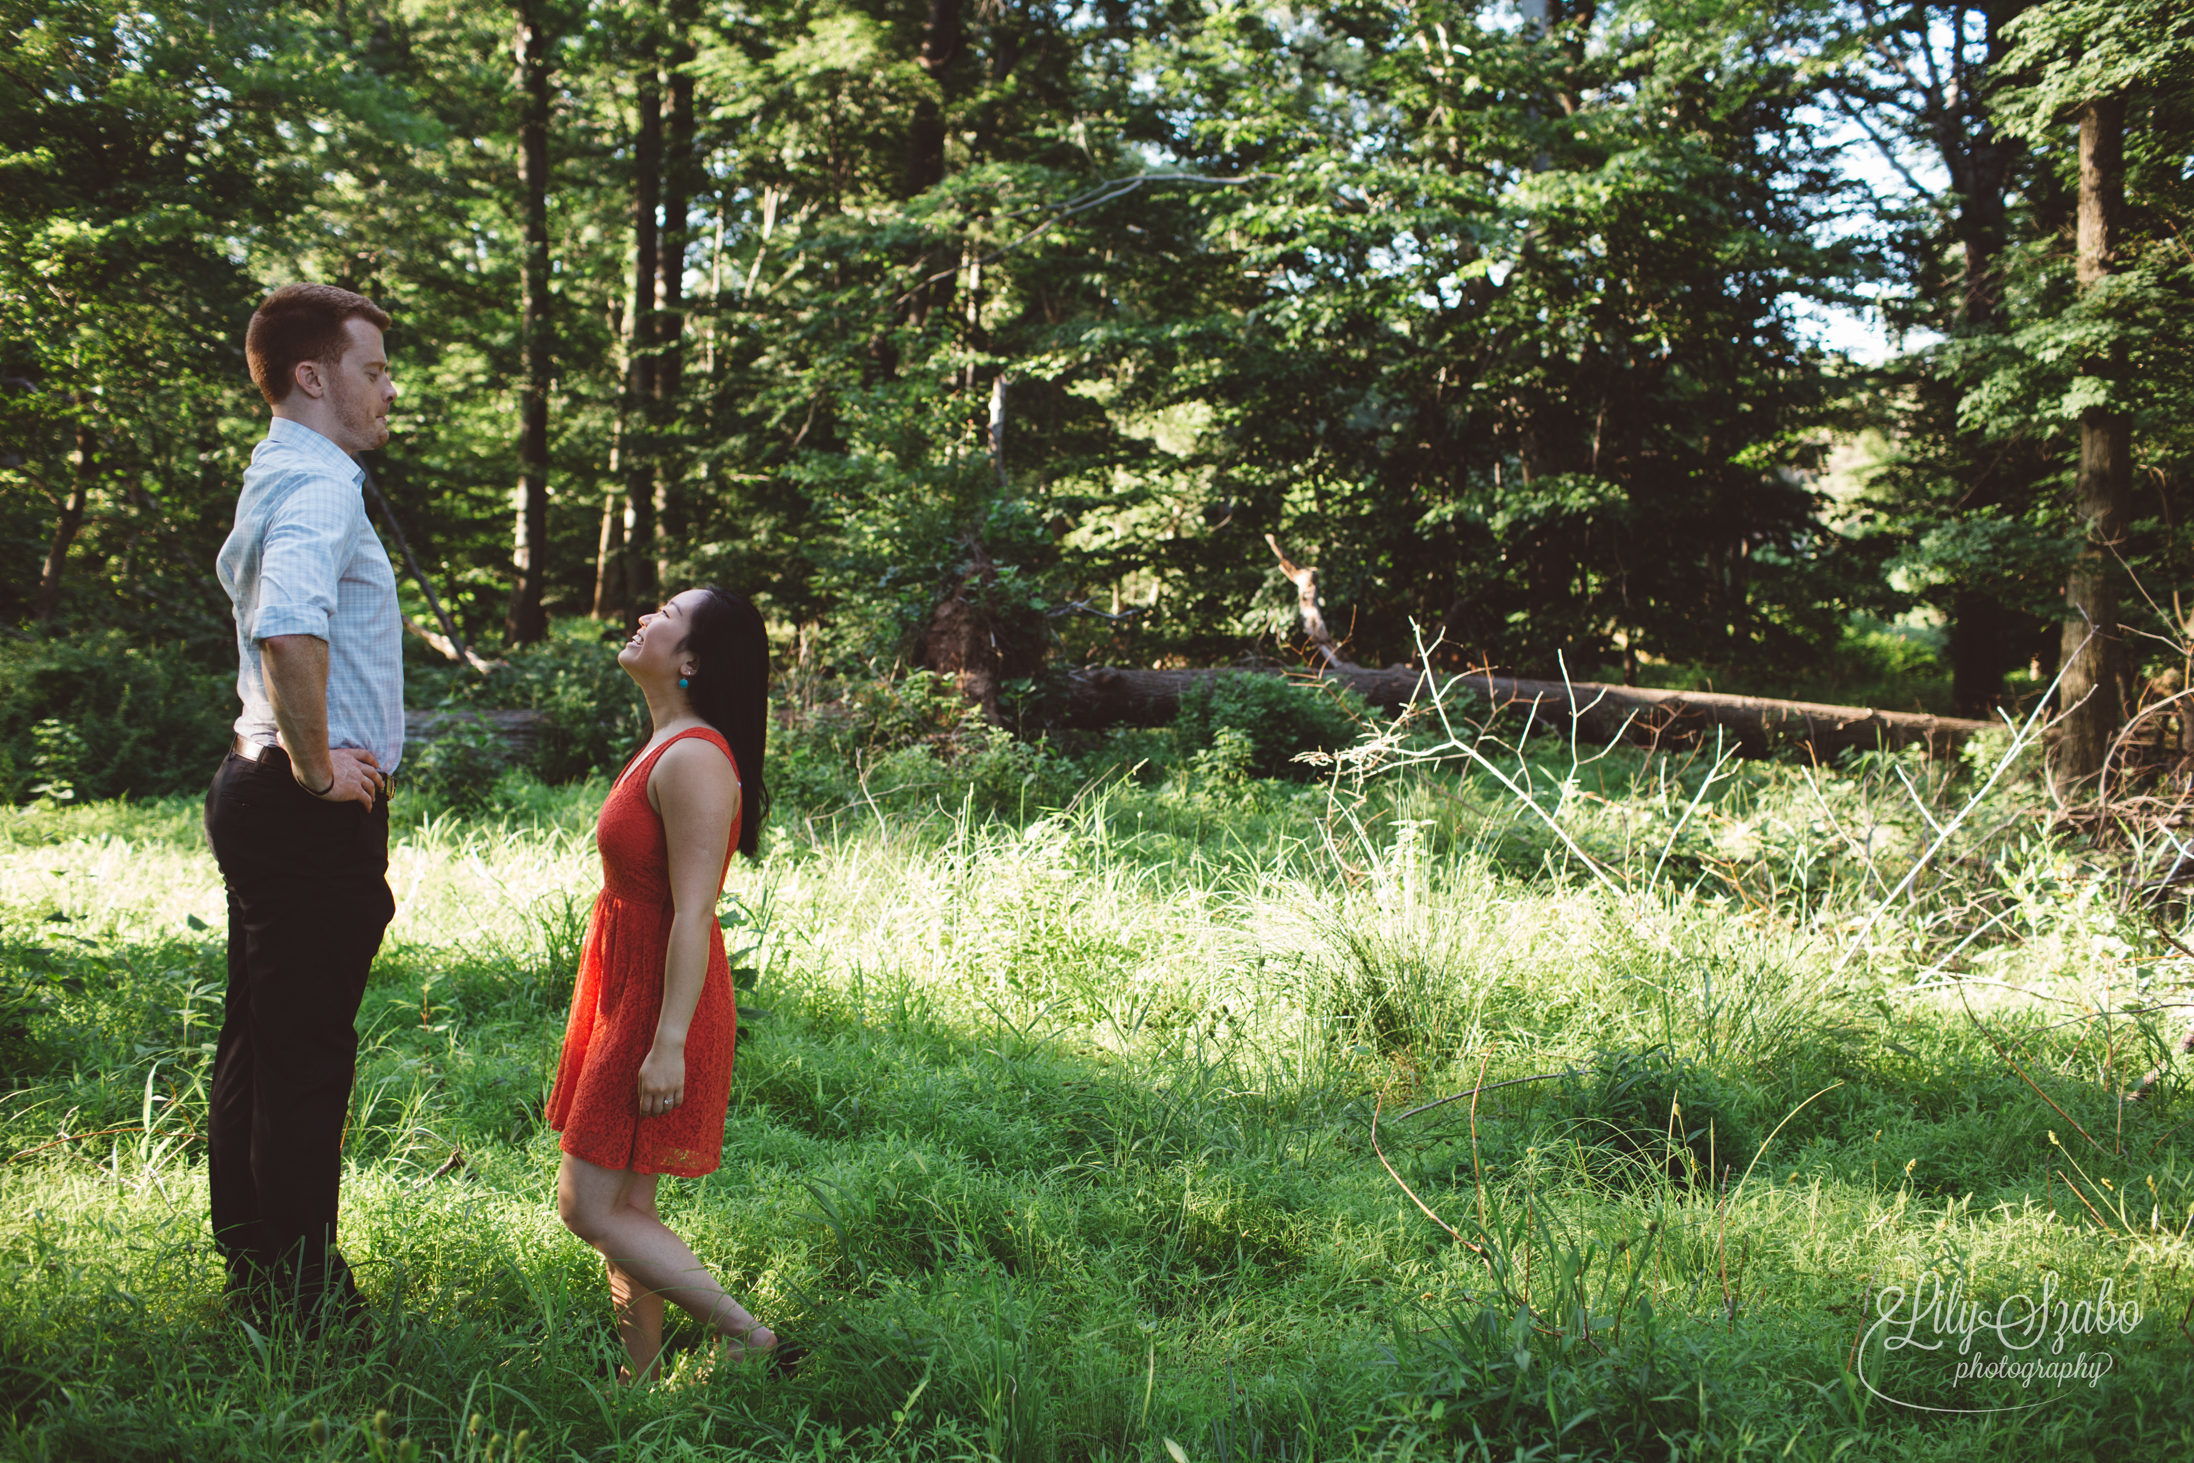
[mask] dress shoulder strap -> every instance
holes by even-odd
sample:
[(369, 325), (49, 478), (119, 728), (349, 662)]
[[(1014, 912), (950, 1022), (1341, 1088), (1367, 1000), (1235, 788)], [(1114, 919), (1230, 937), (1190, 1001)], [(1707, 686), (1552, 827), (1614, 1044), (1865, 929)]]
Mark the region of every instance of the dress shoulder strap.
[(724, 737), (712, 727), (705, 725), (686, 729), (673, 735), (651, 750), (636, 755), (619, 774), (613, 789), (622, 787), (637, 773), (643, 786), (655, 762), (669, 747), (689, 737), (702, 737), (713, 743), (732, 765), (735, 777), (739, 775), (736, 761)]

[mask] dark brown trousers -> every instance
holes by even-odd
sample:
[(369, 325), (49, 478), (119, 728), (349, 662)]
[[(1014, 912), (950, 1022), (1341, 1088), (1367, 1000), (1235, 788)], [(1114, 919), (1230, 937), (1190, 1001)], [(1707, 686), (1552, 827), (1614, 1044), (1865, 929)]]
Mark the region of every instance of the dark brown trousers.
[(354, 1076), (357, 1042), (355, 1023), (368, 973), (395, 907), (386, 881), (388, 817), (385, 795), (371, 810), (356, 802), (322, 803), (295, 784), (286, 754), (274, 749), (256, 761), (228, 753), (206, 797), (206, 829), (226, 887), (229, 916), (227, 992), (209, 1103), (210, 1205), (213, 1232), (235, 1288), (270, 1278), (278, 1290), (308, 1301), (349, 1280), (335, 1252), (342, 1141)]

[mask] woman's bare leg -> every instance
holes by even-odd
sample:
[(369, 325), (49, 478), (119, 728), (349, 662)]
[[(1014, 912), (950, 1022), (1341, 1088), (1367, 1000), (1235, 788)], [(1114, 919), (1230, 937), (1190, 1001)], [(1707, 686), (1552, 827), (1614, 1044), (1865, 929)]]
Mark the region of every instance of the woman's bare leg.
[(777, 1338), (724, 1290), (683, 1240), (663, 1225), (655, 1210), (656, 1177), (603, 1168), (565, 1154), (559, 1174), (559, 1212), (568, 1229), (602, 1253), (611, 1270), (613, 1299), (622, 1285), (619, 1326), (634, 1364), (633, 1376), (642, 1378), (659, 1353), (662, 1301), (672, 1301), (704, 1323), (730, 1344), (732, 1359), (773, 1350)]
[[(619, 1333), (631, 1360), (627, 1376), (634, 1382), (649, 1380), (662, 1351), (662, 1324), (665, 1313), (664, 1298), (646, 1287), (613, 1260), (605, 1259), (611, 1296)], [(621, 1203), (660, 1223), (654, 1200), (658, 1177), (627, 1172)]]
[(607, 1263), (609, 1288), (619, 1334), (630, 1359), (625, 1379), (636, 1381), (649, 1380), (662, 1351), (662, 1327), (666, 1305), (660, 1295), (643, 1287), (628, 1273), (613, 1263)]

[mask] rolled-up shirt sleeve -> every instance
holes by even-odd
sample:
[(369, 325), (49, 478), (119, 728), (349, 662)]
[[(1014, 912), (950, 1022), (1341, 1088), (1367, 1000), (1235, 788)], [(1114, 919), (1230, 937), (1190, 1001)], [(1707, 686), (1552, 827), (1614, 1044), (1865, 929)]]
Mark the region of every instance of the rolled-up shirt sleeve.
[(310, 479), (298, 485), (268, 518), (263, 544), (257, 601), (247, 633), (254, 642), (289, 633), (330, 639), (329, 623), (337, 607), (342, 573), (352, 554), (355, 535), (355, 487), (325, 479)]

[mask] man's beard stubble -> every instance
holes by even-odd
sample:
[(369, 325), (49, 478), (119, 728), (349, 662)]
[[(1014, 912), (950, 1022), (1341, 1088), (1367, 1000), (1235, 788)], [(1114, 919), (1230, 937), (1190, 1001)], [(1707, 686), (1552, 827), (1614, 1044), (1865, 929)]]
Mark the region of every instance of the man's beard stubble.
[(342, 407), (342, 419), (345, 430), (360, 446), (353, 449), (357, 451), (374, 450), (386, 443), (389, 436), (386, 420), (377, 415), (378, 392), (362, 392), (354, 396), (347, 396)]

